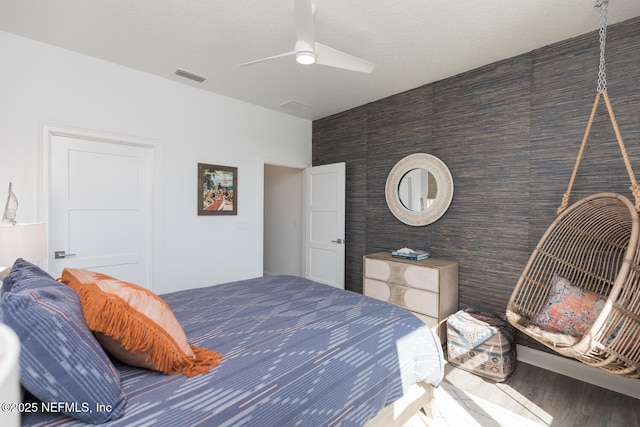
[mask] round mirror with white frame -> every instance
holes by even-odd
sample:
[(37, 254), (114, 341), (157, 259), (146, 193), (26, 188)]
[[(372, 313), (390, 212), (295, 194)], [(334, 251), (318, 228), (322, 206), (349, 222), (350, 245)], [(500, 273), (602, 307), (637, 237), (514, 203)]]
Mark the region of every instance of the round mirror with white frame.
[(396, 218), (407, 225), (416, 226), (422, 226), (430, 224), (439, 219), (447, 211), (453, 196), (453, 179), (447, 166), (438, 158), (432, 155), (424, 153), (416, 153), (408, 156), (400, 160), (392, 169), (387, 178), (385, 190), (386, 201), (390, 210)]

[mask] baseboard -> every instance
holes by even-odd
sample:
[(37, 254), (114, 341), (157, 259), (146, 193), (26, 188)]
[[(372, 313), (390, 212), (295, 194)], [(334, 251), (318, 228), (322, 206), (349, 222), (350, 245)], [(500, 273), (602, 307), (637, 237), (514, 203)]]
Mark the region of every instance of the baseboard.
[(640, 399), (640, 379), (633, 379), (613, 374), (608, 373), (597, 368), (587, 365), (571, 359), (537, 350), (525, 346), (517, 345), (517, 359), (522, 362), (542, 368), (563, 375), (607, 389), (639, 399)]

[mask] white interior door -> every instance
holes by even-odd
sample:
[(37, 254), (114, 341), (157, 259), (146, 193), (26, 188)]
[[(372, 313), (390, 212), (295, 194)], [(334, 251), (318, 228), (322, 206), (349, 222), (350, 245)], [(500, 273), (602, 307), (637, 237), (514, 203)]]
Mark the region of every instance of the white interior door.
[(151, 289), (151, 192), (152, 150), (146, 147), (73, 136), (65, 136), (50, 134), (49, 139), (48, 190), (48, 271), (55, 277), (60, 277), (63, 267), (91, 269)]
[(305, 168), (305, 277), (318, 282), (344, 289), (345, 267), (345, 185), (346, 167), (345, 162), (327, 165)]

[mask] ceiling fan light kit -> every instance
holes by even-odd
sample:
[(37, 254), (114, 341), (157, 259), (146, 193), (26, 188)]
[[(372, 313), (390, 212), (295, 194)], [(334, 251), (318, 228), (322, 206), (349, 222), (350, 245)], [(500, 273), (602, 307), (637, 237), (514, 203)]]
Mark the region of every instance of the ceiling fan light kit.
[(306, 65), (310, 65), (316, 62), (316, 54), (312, 46), (307, 42), (302, 40), (298, 40), (295, 45), (294, 49), (296, 60), (299, 64)]
[(302, 51), (296, 53), (296, 60), (299, 64), (306, 65), (310, 65), (315, 63), (316, 61), (316, 55), (312, 52)]
[(349, 54), (316, 42), (313, 17), (315, 12), (315, 7), (310, 0), (294, 0), (294, 7), (296, 26), (297, 39), (293, 51), (241, 64), (239, 66), (246, 66), (269, 60), (287, 56), (295, 56), (297, 62), (304, 65), (310, 65), (316, 63), (322, 65), (359, 72), (370, 73), (375, 68), (375, 64)]

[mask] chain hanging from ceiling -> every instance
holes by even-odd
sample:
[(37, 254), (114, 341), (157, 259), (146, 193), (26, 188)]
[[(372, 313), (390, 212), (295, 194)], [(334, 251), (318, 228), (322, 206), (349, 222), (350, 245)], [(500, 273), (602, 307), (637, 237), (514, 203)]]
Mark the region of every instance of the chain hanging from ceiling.
[(631, 183), (630, 188), (635, 199), (635, 205), (636, 211), (640, 212), (640, 187), (637, 182), (617, 123), (607, 91), (606, 84), (605, 57), (604, 59), (606, 40), (606, 24), (608, 8), (608, 1), (597, 3), (595, 7), (600, 9), (600, 27), (599, 31), (600, 45), (600, 62), (598, 74), (598, 86), (596, 96), (586, 130), (583, 138), (569, 183), (567, 190), (562, 198), (562, 202), (557, 211), (558, 216), (567, 209), (572, 187), (575, 179), (582, 156), (584, 152), (591, 127), (595, 117), (600, 98), (604, 99), (609, 115)]
[(607, 90), (606, 85), (605, 53), (607, 24), (608, 5), (608, 1), (604, 1), (595, 5), (600, 11), (599, 34), (600, 48), (600, 60), (598, 76), (598, 81), (597, 92), (600, 93)]

